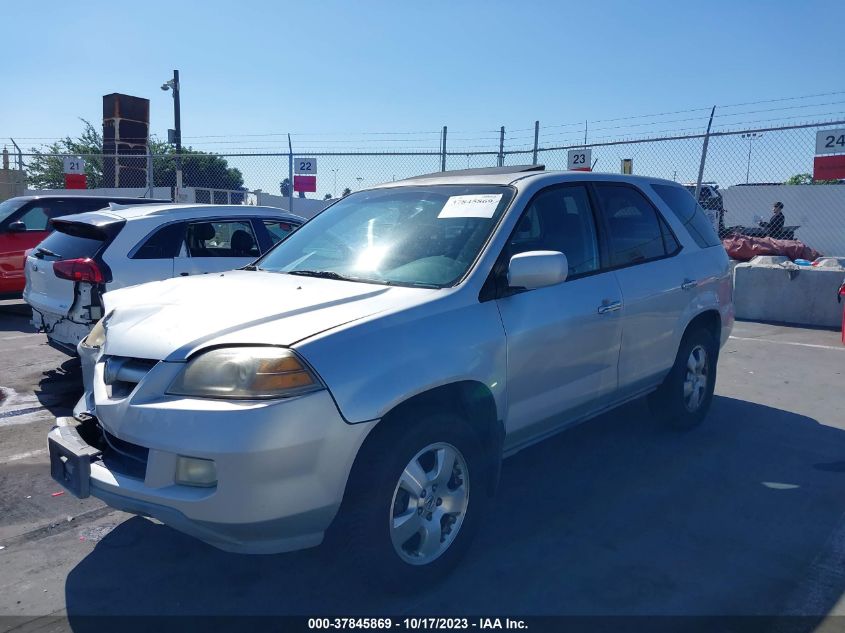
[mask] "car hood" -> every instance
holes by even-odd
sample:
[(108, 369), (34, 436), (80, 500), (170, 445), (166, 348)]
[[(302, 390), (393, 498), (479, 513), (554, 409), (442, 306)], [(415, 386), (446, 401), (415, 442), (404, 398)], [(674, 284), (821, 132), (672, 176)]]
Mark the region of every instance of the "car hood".
[(201, 348), (220, 345), (265, 344), (289, 346), (319, 333), (374, 314), (420, 303), (429, 300), (439, 290), (377, 285), (258, 271), (231, 271), (224, 273), (172, 279), (121, 289), (105, 294), (106, 329), (105, 354), (159, 360), (182, 361)]

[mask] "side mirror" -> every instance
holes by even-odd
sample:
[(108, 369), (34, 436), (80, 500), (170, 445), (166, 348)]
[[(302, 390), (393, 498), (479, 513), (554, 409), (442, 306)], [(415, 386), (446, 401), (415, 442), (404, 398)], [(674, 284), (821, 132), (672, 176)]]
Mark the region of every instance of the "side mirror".
[(555, 251), (530, 251), (514, 255), (510, 260), (507, 274), (509, 287), (515, 288), (536, 289), (561, 283), (565, 281), (568, 275), (568, 262), (566, 257), (563, 253)]
[(22, 232), (26, 232), (27, 228), (24, 222), (20, 221), (16, 221), (9, 224), (7, 228), (8, 232), (13, 233)]

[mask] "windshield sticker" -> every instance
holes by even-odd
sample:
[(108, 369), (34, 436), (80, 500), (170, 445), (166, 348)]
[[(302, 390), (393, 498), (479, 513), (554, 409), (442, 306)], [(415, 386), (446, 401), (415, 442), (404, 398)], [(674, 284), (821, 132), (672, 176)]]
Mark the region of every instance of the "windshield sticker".
[(452, 196), (448, 199), (437, 217), (440, 218), (491, 218), (494, 214), (498, 206), (503, 194), (487, 194), (465, 195)]

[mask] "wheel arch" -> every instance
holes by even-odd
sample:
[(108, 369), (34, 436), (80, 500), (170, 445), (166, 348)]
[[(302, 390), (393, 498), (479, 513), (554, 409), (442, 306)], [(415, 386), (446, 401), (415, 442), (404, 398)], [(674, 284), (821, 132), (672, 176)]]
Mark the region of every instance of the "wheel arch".
[(702, 327), (710, 332), (713, 336), (718, 346), (721, 335), (722, 324), (721, 315), (718, 309), (712, 308), (700, 312), (691, 319), (684, 330), (681, 340), (690, 332)]
[(379, 436), (398, 425), (409, 424), (427, 413), (440, 412), (448, 412), (456, 414), (467, 422), (479, 437), (488, 463), (490, 475), (490, 490), (492, 494), (498, 485), (504, 439), (504, 425), (498, 411), (494, 395), (487, 385), (475, 380), (462, 380), (437, 386), (411, 396), (400, 402), (387, 412), (366, 439), (364, 444), (379, 441)]

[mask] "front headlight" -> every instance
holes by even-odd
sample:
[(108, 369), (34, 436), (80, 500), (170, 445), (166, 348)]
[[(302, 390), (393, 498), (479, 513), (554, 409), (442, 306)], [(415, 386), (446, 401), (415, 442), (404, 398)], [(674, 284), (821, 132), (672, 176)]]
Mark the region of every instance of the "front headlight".
[(82, 345), (89, 348), (97, 349), (101, 348), (105, 341), (106, 332), (104, 325), (105, 318), (98, 321), (86, 337), (82, 340)]
[(211, 350), (191, 359), (169, 387), (168, 394), (201, 397), (236, 399), (259, 399), (287, 397), (321, 389), (323, 385), (291, 350), (275, 347), (233, 347)]

